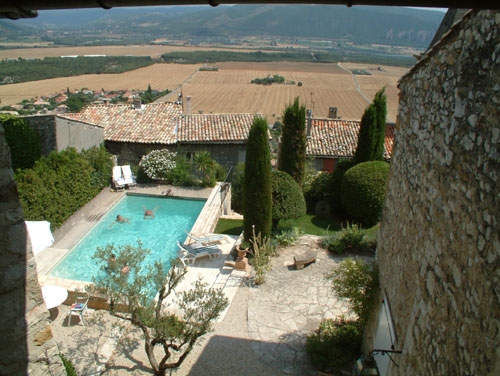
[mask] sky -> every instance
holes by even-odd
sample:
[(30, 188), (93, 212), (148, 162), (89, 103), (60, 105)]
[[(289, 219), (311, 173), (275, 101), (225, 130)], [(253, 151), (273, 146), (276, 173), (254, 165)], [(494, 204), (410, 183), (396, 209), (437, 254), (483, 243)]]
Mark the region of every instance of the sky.
[(416, 9), (431, 10), (445, 12), (447, 12), (448, 8), (441, 8), (425, 7), (407, 7), (410, 8)]

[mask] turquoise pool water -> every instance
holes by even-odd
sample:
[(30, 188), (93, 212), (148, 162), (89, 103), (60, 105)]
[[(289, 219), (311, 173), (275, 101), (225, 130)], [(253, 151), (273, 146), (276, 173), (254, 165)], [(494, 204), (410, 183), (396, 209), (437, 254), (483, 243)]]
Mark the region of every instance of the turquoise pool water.
[[(143, 247), (152, 251), (145, 262), (152, 263), (157, 260), (161, 260), (168, 267), (168, 261), (177, 255), (178, 248), (175, 241), (184, 241), (186, 237), (186, 231), (191, 229), (205, 204), (204, 200), (181, 199), (169, 197), (158, 197), (131, 195), (127, 195), (120, 200), (64, 258), (51, 270), (50, 275), (55, 277), (74, 280), (92, 282), (92, 277), (99, 273), (99, 267), (92, 258), (97, 248), (114, 242), (115, 246), (130, 244), (135, 246), (138, 240), (142, 241)], [(156, 208), (154, 219), (144, 219), (143, 212), (143, 207), (150, 209)], [(115, 223), (110, 227), (118, 214), (128, 219), (130, 223)]]

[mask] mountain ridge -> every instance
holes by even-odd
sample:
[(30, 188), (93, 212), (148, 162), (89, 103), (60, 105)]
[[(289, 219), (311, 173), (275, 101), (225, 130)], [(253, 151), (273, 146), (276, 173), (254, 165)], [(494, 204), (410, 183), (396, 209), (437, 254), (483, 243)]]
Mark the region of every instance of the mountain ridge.
[(137, 36), (144, 43), (163, 37), (196, 38), (239, 38), (251, 36), (260, 36), (268, 38), (308, 38), (334, 40), (358, 44), (383, 44), (421, 48), (427, 48), (446, 13), (435, 11), (397, 7), (371, 6), (357, 6), (349, 8), (341, 5), (327, 5), (309, 4), (287, 5), (280, 4), (246, 5), (239, 4), (214, 7), (202, 6), (178, 6), (101, 9), (89, 9), (46, 11), (41, 11), (37, 19), (29, 20), (0, 20), (0, 30), (5, 30), (3, 39), (15, 40), (35, 32), (40, 34), (42, 39), (49, 40), (60, 34), (70, 35), (77, 39), (84, 34), (88, 36), (118, 35), (130, 38)]

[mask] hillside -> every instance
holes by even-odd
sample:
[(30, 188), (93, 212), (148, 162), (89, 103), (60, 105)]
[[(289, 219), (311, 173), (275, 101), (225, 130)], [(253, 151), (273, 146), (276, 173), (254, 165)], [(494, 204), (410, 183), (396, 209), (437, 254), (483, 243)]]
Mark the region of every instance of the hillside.
[(411, 47), (425, 49), (432, 39), (444, 15), (444, 12), (396, 7), (381, 7), (356, 6), (350, 8), (339, 5), (314, 5), (310, 4), (288, 5), (264, 4), (266, 5), (241, 5), (212, 7), (206, 6), (181, 6), (122, 8), (108, 10), (92, 9), (41, 11), (36, 19), (19, 20), (15, 21), (5, 20), (0, 21), (0, 30), (7, 30), (0, 39), (0, 43), (37, 39), (57, 45), (72, 45), (142, 43), (150, 43), (162, 38), (191, 38), (190, 43), (201, 43), (209, 41), (230, 44), (238, 43), (238, 39), (246, 37), (260, 37), (291, 40), (303, 38), (312, 39), (322, 39), (339, 43), (376, 44)]

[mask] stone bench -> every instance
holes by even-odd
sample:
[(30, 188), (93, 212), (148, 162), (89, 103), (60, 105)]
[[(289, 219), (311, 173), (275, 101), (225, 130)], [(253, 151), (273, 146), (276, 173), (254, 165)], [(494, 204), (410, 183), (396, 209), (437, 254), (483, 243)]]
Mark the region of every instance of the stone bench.
[(315, 262), (317, 256), (317, 252), (316, 252), (310, 251), (312, 252), (307, 252), (306, 254), (298, 256), (294, 256), (294, 265), (296, 270), (299, 270), (304, 268), (305, 266)]

